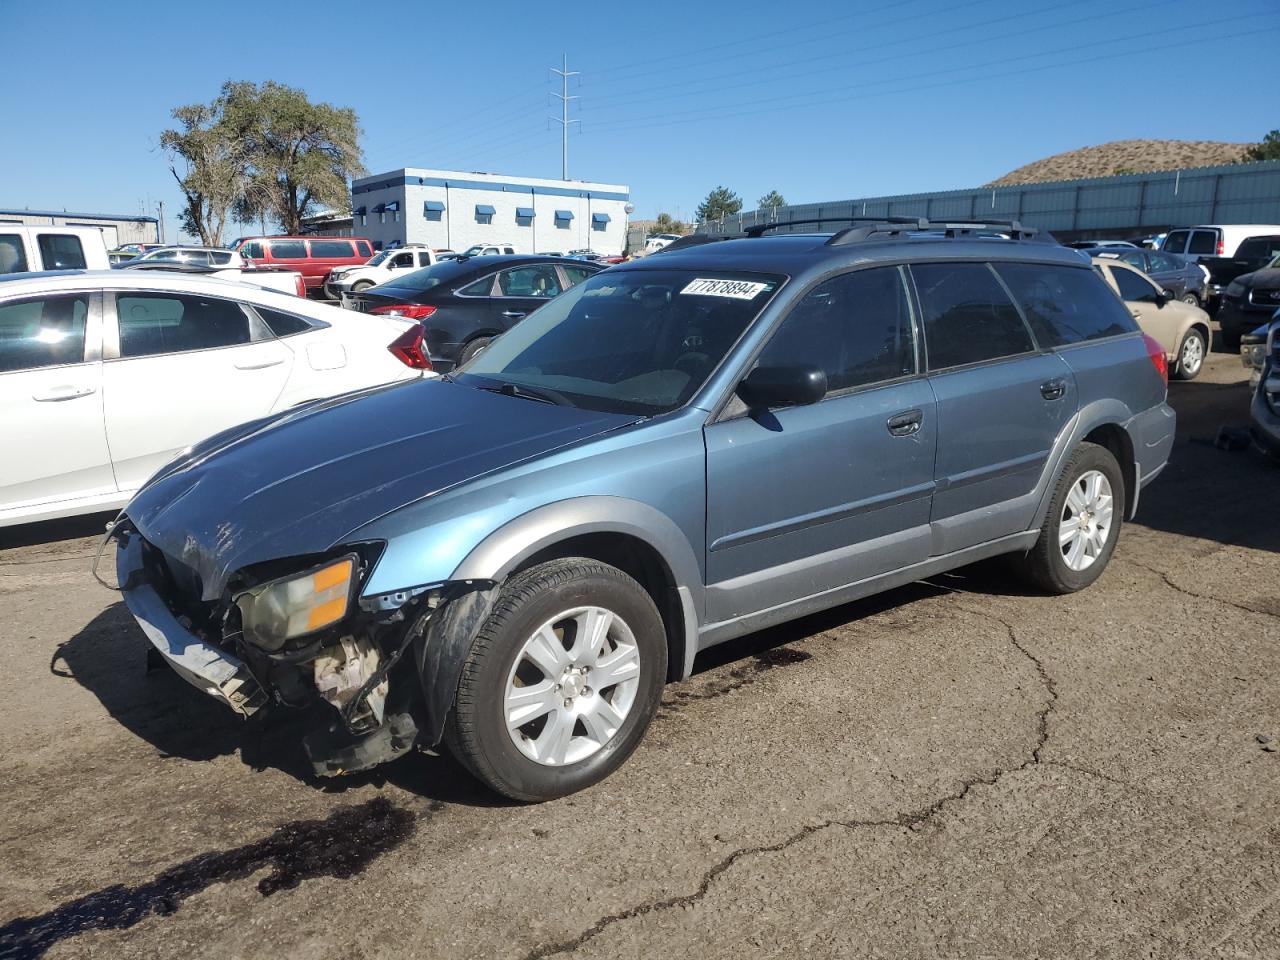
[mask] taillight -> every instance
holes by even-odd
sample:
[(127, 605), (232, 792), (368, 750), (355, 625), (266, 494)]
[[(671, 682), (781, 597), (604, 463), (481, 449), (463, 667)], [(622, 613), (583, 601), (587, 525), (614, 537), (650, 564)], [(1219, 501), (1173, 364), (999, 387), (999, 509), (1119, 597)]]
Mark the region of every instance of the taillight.
[(1225, 256), (1225, 244), (1223, 239), (1219, 238), (1217, 242), (1216, 249), (1216, 256)]
[(399, 317), (404, 319), (421, 320), (429, 317), (435, 313), (437, 308), (433, 306), (410, 304), (395, 304), (376, 307), (368, 311), (369, 314), (376, 315)]
[(306, 294), (305, 284), (301, 275), (302, 274), (295, 274), (295, 291), (297, 296), (305, 298)]
[(1159, 374), (1167, 389), (1168, 381), (1168, 362), (1162, 346), (1148, 334), (1142, 334), (1149, 358)]
[(421, 325), (415, 324), (390, 344), (388, 348), (391, 353), (412, 369), (428, 371), (433, 370), (424, 342), (424, 333)]

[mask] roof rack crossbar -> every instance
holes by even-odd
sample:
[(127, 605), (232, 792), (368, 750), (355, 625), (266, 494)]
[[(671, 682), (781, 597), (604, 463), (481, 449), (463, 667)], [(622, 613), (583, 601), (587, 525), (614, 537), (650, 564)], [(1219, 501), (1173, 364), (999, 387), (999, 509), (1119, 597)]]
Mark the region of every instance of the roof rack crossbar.
[(928, 222), (921, 218), (903, 217), (838, 216), (798, 219), (755, 224), (742, 228), (746, 237), (758, 237), (766, 232), (790, 226), (829, 223), (857, 223), (861, 222), (889, 224), (919, 224)]
[(827, 241), (827, 245), (840, 245), (865, 241), (873, 236), (898, 236), (910, 232), (941, 232), (945, 238), (965, 237), (982, 232), (995, 232), (1007, 234), (1010, 239), (1019, 240), (1035, 239), (1047, 242), (1053, 242), (1050, 236), (1034, 228), (1026, 228), (1017, 220), (963, 220), (931, 221), (923, 217), (912, 220), (912, 226), (904, 227), (901, 220), (906, 218), (881, 218), (878, 222), (851, 228), (837, 233)]

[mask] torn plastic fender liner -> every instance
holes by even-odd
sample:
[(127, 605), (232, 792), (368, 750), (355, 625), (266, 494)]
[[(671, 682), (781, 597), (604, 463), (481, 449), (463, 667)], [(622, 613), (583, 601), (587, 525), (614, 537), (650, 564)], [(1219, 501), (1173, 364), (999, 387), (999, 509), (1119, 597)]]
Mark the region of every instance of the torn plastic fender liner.
[(419, 740), (421, 746), (433, 748), (440, 743), (449, 712), (452, 708), (460, 679), (462, 667), (476, 635), (490, 613), (498, 592), (498, 585), (495, 581), (475, 580), (455, 584), (450, 587), (451, 596), (440, 606), (430, 620), (426, 631), (417, 639), (416, 660), (424, 703), (424, 721)]

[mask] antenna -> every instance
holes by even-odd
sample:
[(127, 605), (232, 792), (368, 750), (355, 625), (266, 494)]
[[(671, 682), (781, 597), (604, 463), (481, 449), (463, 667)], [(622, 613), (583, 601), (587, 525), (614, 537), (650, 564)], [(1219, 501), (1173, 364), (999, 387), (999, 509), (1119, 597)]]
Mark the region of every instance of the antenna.
[(580, 120), (570, 120), (568, 114), (569, 102), (579, 97), (568, 95), (568, 77), (579, 75), (579, 71), (568, 71), (567, 54), (563, 56), (563, 69), (550, 68), (552, 73), (562, 77), (562, 94), (550, 94), (561, 101), (562, 107), (562, 116), (548, 118), (562, 125), (562, 180), (568, 180), (568, 132), (570, 124), (580, 123)]

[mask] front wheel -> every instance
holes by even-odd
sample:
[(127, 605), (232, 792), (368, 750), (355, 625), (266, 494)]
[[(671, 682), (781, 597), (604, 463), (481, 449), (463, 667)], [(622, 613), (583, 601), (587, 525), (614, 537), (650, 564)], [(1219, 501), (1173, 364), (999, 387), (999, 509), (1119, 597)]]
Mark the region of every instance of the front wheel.
[(1199, 330), (1193, 329), (1187, 332), (1180, 346), (1177, 358), (1175, 377), (1180, 380), (1188, 381), (1194, 379), (1201, 371), (1207, 350), (1207, 342), (1205, 337)]
[(358, 281), (352, 285), (351, 289), (353, 293), (360, 293), (374, 286), (373, 282), (367, 281)]
[(544, 801), (570, 794), (599, 782), (619, 767), (637, 746), (657, 708), (667, 670), (667, 646), (662, 620), (652, 599), (635, 580), (614, 567), (583, 557), (547, 561), (515, 576), (503, 586), (465, 661), (445, 739), (450, 751), (479, 779), (502, 796), (525, 801)]
[(1187, 292), (1181, 297), (1181, 301), (1189, 305), (1199, 307), (1201, 306), (1200, 298), (1193, 292)]
[(1118, 463), (1110, 451), (1100, 445), (1084, 442), (1071, 454), (1058, 482), (1036, 544), (1018, 563), (1019, 572), (1033, 584), (1051, 593), (1064, 594), (1075, 592), (1092, 584), (1103, 572), (1113, 553), (1120, 534), (1125, 507), (1123, 479)]

